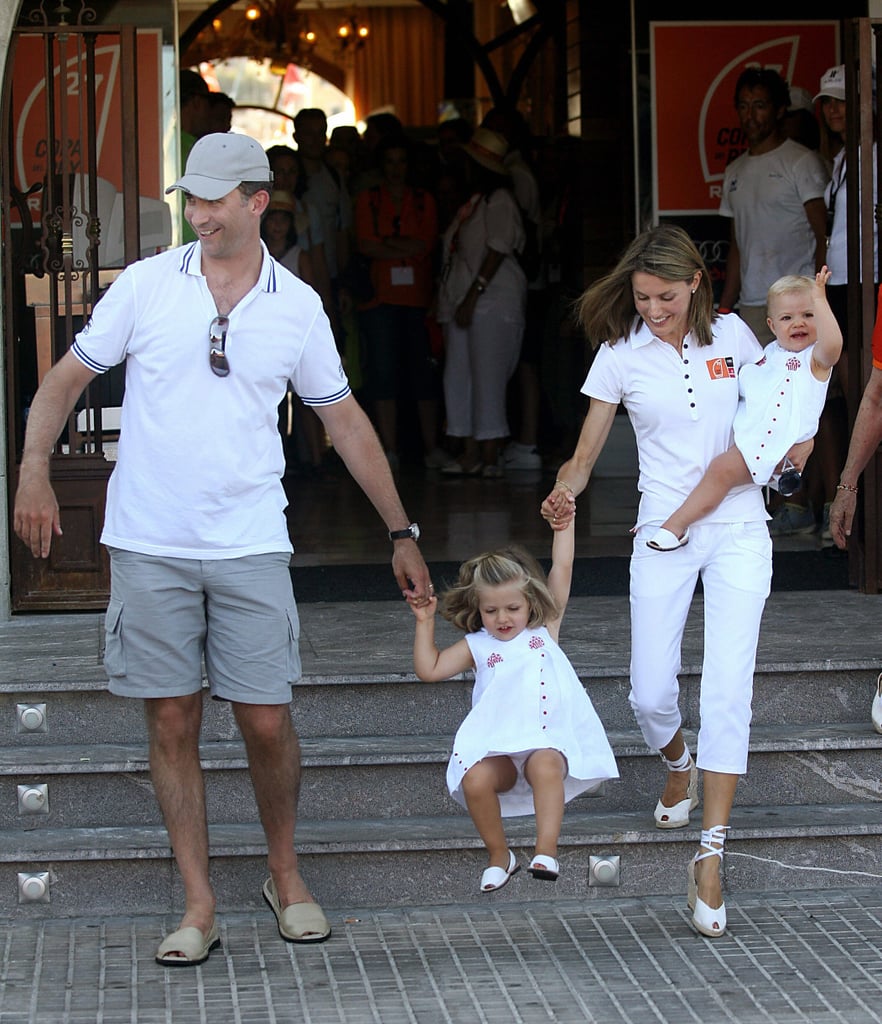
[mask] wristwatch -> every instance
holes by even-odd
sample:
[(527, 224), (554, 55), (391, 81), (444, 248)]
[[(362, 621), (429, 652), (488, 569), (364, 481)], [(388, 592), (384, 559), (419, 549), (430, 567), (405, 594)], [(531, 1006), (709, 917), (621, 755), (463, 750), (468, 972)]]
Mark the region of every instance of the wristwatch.
[(406, 529), (390, 531), (388, 535), (390, 540), (411, 539), (418, 542), (420, 535), (420, 529), (417, 523), (411, 523)]

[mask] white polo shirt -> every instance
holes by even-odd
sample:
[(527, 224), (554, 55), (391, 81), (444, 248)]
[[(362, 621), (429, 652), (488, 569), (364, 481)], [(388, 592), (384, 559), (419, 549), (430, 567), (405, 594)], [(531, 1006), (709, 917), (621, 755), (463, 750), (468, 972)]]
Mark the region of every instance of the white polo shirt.
[[(598, 349), (581, 392), (608, 403), (623, 403), (635, 431), (639, 460), (638, 490), (642, 493), (636, 526), (663, 522), (683, 501), (699, 481), (711, 460), (733, 444), (732, 428), (739, 397), (738, 372), (743, 364), (757, 362), (763, 350), (746, 324), (735, 314), (719, 316), (713, 323), (713, 344), (700, 348), (689, 333), (684, 340), (682, 360), (673, 347), (655, 337), (643, 321), (638, 319), (634, 334), (611, 345), (607, 341)], [(759, 487), (749, 484), (733, 489), (718, 507), (700, 522), (747, 522), (768, 520)]]
[(733, 219), (740, 258), (740, 303), (747, 306), (765, 306), (768, 287), (780, 277), (787, 274), (814, 276), (816, 240), (806, 215), (805, 203), (823, 197), (830, 175), (822, 158), (815, 152), (790, 139), (786, 139), (771, 152), (755, 155), (746, 152), (730, 163), (725, 169), (720, 210), (722, 216)]
[(264, 252), (259, 281), (230, 314), (226, 348), (231, 373), (221, 379), (209, 367), (209, 325), (218, 312), (201, 270), (201, 246), (197, 242), (130, 265), (94, 308), (93, 316), (74, 341), (72, 352), (98, 374), (125, 360), (126, 370), (118, 460), (109, 482), (103, 544), (159, 556), (216, 559), (291, 549), (284, 512), (287, 501), (281, 481), (285, 464), (278, 424), (278, 407), (290, 379), (306, 405), (320, 406), (340, 401), (351, 393), (318, 295)]

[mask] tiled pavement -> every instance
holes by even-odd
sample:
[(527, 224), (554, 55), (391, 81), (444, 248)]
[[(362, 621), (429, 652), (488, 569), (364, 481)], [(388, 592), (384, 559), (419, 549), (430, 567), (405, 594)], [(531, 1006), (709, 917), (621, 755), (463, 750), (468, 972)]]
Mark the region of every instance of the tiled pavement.
[(229, 914), (221, 919), (221, 946), (200, 969), (163, 969), (152, 958), (164, 928), (175, 924), (157, 917), (62, 920), (7, 925), (0, 939), (0, 1023), (5, 1024), (197, 1024), (249, 1024), (302, 1021), (306, 1024), (389, 1024), (589, 1022), (600, 1024), (667, 1022), (860, 1024), (882, 1020), (882, 888), (729, 897), (730, 931), (720, 940), (705, 940), (691, 931), (684, 898), (575, 900), (495, 907), (492, 897), (479, 904), (428, 908), (358, 911), (331, 917), (334, 935), (319, 946), (290, 946), (279, 939), (271, 914)]

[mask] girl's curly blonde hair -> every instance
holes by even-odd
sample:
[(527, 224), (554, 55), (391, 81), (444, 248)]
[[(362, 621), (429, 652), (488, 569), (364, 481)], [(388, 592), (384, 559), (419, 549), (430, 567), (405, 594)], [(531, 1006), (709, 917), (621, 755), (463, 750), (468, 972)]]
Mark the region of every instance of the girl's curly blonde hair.
[(458, 628), (469, 633), (478, 632), (482, 627), (479, 600), (479, 588), (512, 583), (520, 584), (530, 609), (528, 628), (535, 628), (558, 616), (559, 609), (548, 587), (546, 575), (536, 559), (521, 547), (513, 545), (479, 555), (463, 563), (460, 568), (457, 582), (442, 594), (439, 604), (440, 614)]

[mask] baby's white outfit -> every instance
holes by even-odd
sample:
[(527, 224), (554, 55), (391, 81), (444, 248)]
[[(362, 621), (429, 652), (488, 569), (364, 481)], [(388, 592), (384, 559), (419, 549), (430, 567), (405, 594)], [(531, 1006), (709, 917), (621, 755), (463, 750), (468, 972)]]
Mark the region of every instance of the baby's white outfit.
[(503, 817), (534, 814), (533, 793), (523, 774), (523, 763), (534, 750), (550, 748), (560, 751), (566, 759), (565, 801), (600, 785), (603, 780), (618, 777), (616, 763), (600, 719), (571, 664), (544, 626), (525, 629), (511, 641), (496, 640), (486, 629), (465, 636), (476, 666), (471, 710), (458, 729), (447, 771), (447, 783), (451, 796), (465, 807), (461, 781), (467, 770), (486, 756), (510, 755), (518, 768), (518, 777), (513, 789), (499, 795)]
[(819, 381), (812, 372), (811, 363), (814, 345), (797, 352), (788, 351), (772, 340), (757, 363), (744, 364), (739, 373), (739, 388), (740, 398), (733, 425), (735, 444), (742, 455), (757, 485), (766, 485), (772, 478), (776, 467), (795, 443), (810, 439), (817, 432), (819, 419), (825, 403), (830, 375), (826, 381)]

